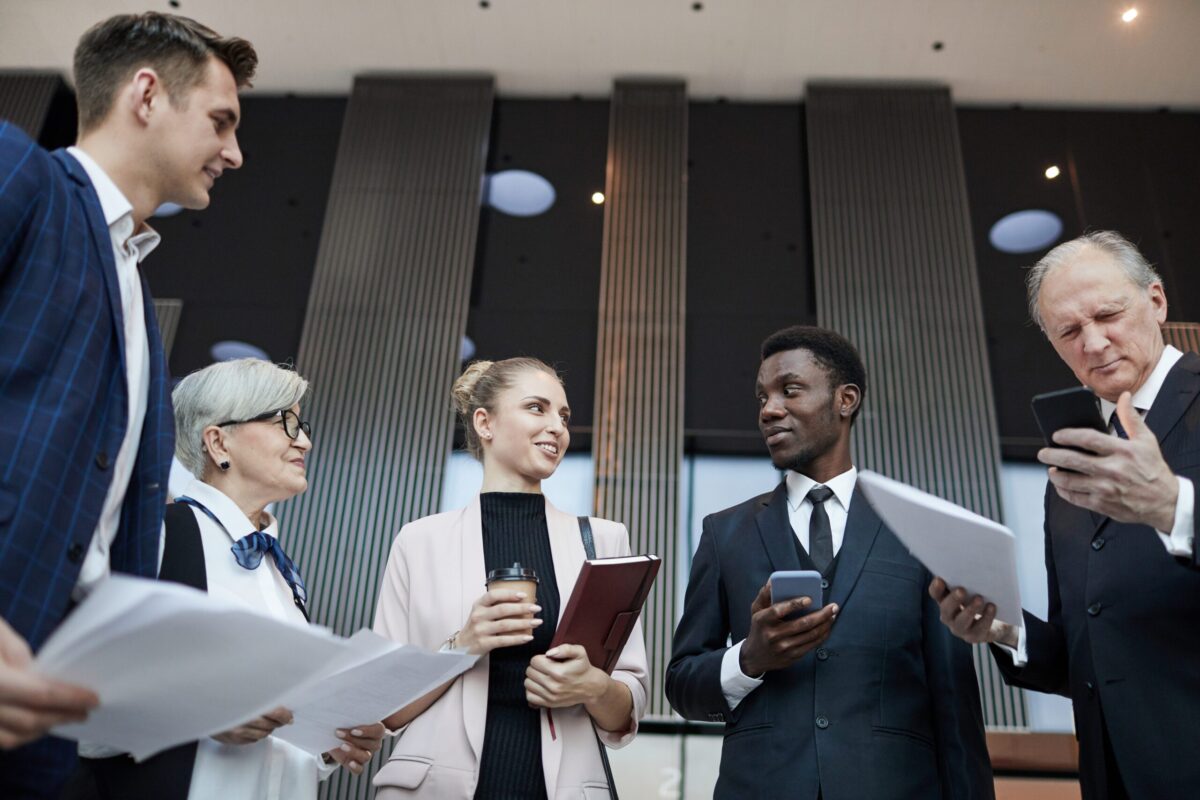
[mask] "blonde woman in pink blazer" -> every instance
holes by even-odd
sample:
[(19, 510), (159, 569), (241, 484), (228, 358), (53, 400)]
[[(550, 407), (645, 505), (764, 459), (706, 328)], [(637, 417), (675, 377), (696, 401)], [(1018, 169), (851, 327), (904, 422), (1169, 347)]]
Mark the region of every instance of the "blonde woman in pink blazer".
[[(403, 728), (391, 757), (374, 778), (378, 800), (407, 798), (536, 800), (610, 797), (600, 743), (614, 749), (632, 741), (644, 710), (647, 692), (647, 666), (641, 626), (633, 632), (611, 676), (590, 665), (582, 646), (570, 644), (548, 649), (561, 611), (569, 598), (585, 555), (577, 518), (552, 506), (541, 494), (541, 482), (553, 474), (569, 445), (569, 410), (561, 380), (552, 368), (534, 358), (472, 363), (454, 385), (454, 399), (465, 428), (468, 449), (485, 467), (481, 494), (466, 508), (420, 519), (402, 528), (391, 549), (375, 618), (375, 631), (396, 641), (433, 649), (450, 648), (482, 656), (472, 669), (384, 721), (391, 730)], [(535, 569), (540, 579), (536, 599), (512, 590), (485, 590), (487, 572), (516, 563)], [(629, 555), (628, 533), (620, 523), (595, 519), (592, 523), (597, 557)]]

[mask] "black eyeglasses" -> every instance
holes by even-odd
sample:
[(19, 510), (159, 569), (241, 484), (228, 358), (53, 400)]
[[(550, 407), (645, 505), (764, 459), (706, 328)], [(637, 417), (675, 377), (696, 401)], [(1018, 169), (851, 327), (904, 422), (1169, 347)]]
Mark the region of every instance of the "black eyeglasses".
[(268, 412), (246, 420), (231, 420), (219, 423), (216, 427), (223, 427), (254, 422), (268, 421), (278, 417), (282, 420), (284, 432), (290, 438), (294, 440), (298, 438), (300, 432), (303, 431), (311, 440), (312, 436), (310, 422), (300, 420), (297, 414), (289, 409)]

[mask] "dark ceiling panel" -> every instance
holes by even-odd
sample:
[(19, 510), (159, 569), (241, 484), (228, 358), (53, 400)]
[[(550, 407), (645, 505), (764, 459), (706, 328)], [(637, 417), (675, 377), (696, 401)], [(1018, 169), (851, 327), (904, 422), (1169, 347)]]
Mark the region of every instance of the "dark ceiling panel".
[[(1063, 241), (1088, 230), (1116, 229), (1134, 241), (1163, 274), (1172, 320), (1200, 320), (1200, 225), (1200, 147), (1200, 114), (962, 109), (958, 113), (1002, 449), (1005, 458), (1032, 458), (1042, 441), (1028, 403), (1033, 394), (1077, 383), (1036, 327), (1029, 322), (1025, 304), (1024, 273), (1046, 250), (1020, 255), (1005, 254), (992, 247), (987, 236), (992, 225), (1004, 215), (1025, 208), (1051, 209), (1064, 220)], [(1063, 173), (1053, 181), (1044, 174), (1049, 165), (1058, 165)]]

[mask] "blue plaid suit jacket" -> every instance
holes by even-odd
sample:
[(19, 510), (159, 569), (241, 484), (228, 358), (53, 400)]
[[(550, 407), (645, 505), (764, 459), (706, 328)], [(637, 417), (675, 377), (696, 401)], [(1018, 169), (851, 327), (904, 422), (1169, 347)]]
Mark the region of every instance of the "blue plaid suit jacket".
[[(37, 650), (68, 612), (70, 596), (99, 518), (127, 421), (128, 407), (122, 312), (110, 237), (96, 193), (83, 167), (64, 151), (46, 152), (12, 124), (0, 119), (0, 615)], [(143, 291), (150, 356), (150, 384), (146, 417), (110, 560), (114, 571), (153, 577), (157, 571), (158, 548), (175, 436), (167, 370), (149, 289), (143, 276)]]

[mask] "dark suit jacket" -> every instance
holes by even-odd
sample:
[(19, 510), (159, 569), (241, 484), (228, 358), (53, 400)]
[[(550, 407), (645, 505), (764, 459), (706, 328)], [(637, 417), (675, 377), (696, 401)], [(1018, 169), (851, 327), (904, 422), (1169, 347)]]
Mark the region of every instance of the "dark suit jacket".
[(665, 690), (672, 705), (684, 718), (727, 723), (715, 798), (816, 798), (820, 787), (824, 800), (859, 798), (943, 798), (947, 800), (994, 797), (971, 649), (948, 633), (927, 590), (931, 577), (883, 524), (856, 489), (834, 577), (825, 599), (841, 608), (827, 643), (786, 669), (767, 673), (764, 683), (730, 711), (720, 685), (721, 662), (729, 641), (738, 642), (748, 635), (752, 600), (773, 571), (801, 568), (787, 511), (786, 486), (706, 518), (687, 590), (683, 615), (675, 634)]
[[(127, 422), (128, 405), (122, 313), (110, 235), (97, 196), (82, 166), (65, 152), (46, 153), (11, 123), (0, 120), (0, 615), (37, 650), (67, 613), (73, 588), (99, 518)], [(111, 555), (113, 570), (154, 577), (174, 438), (167, 372), (149, 289), (142, 280), (150, 355), (150, 384), (146, 418)], [(34, 764), (33, 754), (22, 756), (22, 763)]]
[[(1121, 523), (1067, 503), (1048, 485), (1046, 495), (1046, 560), (1049, 584), (1048, 622), (1025, 613), (1029, 664), (1017, 670), (1006, 653), (996, 652), (997, 662), (1011, 684), (1072, 698), (1079, 749), (1083, 796), (1092, 800), (1107, 799), (1101, 711), (1124, 784), (1133, 798), (1194, 797), (1200, 789), (1200, 761), (1195, 758), (1196, 734), (1200, 718), (1200, 565), (1195, 558), (1177, 559), (1168, 554), (1157, 534), (1147, 526)], [(1171, 471), (1200, 485), (1200, 356), (1189, 352), (1173, 367), (1145, 421), (1158, 439)]]

